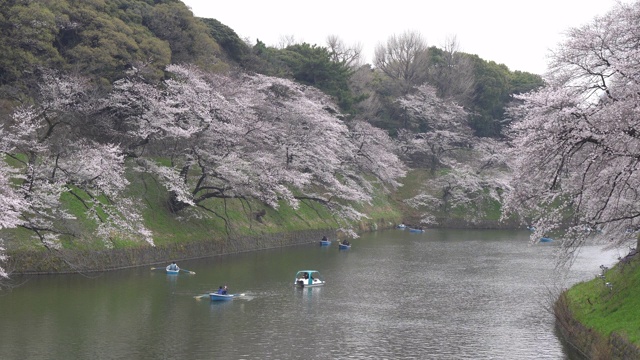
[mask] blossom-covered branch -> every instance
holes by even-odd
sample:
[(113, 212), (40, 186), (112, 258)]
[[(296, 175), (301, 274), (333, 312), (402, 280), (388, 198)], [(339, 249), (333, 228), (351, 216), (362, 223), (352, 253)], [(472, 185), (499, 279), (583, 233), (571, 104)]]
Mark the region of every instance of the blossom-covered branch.
[(570, 30), (567, 38), (554, 53), (547, 78), (548, 85), (542, 90), (519, 97), (525, 102), (511, 112), (519, 121), (514, 123), (511, 134), (514, 139), (516, 163), (514, 190), (509, 196), (508, 209), (534, 221), (538, 236), (545, 232), (562, 231), (569, 245), (579, 246), (591, 232), (584, 230), (600, 230), (597, 234), (612, 244), (622, 245), (636, 238), (635, 231), (640, 227), (640, 154), (640, 115), (638, 111), (640, 88), (638, 53), (640, 46), (640, 2), (629, 4), (618, 3), (612, 11), (584, 26)]

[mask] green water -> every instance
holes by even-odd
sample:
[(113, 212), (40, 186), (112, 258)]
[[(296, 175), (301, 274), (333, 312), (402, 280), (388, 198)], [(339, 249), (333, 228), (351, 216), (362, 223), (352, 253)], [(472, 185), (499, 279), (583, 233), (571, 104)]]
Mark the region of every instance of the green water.
[[(23, 277), (14, 277), (15, 287), (0, 294), (0, 359), (379, 359), (562, 359), (568, 357), (553, 329), (553, 316), (545, 310), (549, 304), (549, 289), (560, 286), (561, 275), (553, 270), (555, 244), (530, 246), (527, 232), (488, 231), (427, 230), (423, 235), (394, 230), (369, 234), (352, 241), (352, 249), (340, 251), (335, 243), (326, 248), (316, 244), (177, 263), (196, 274), (167, 275), (146, 267), (100, 274)], [(600, 264), (611, 264), (618, 254), (602, 254), (598, 248), (588, 246), (568, 277), (569, 283), (594, 277)], [(299, 290), (293, 286), (294, 274), (301, 269), (318, 269), (328, 283), (325, 287)], [(244, 297), (223, 303), (193, 298), (228, 284), (231, 293), (246, 293)]]

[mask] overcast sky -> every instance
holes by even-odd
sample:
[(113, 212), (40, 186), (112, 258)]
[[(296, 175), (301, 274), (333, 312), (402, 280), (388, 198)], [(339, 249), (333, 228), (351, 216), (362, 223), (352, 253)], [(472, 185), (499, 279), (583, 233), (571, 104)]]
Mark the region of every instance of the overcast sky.
[(447, 37), (456, 36), (462, 52), (476, 54), (485, 60), (506, 64), (510, 70), (518, 70), (541, 74), (545, 72), (549, 50), (555, 48), (562, 40), (567, 29), (585, 24), (614, 7), (615, 0), (443, 0), (436, 1), (412, 0), (372, 1), (348, 0), (326, 0), (314, 2), (295, 0), (244, 0), (224, 1), (202, 0), (183, 0), (197, 17), (214, 18), (233, 29), (242, 38), (248, 38), (254, 45), (257, 38), (268, 45), (275, 46), (286, 36), (293, 36), (297, 42), (305, 42), (324, 46), (328, 35), (336, 35), (349, 45), (361, 43), (367, 64), (371, 63), (376, 45), (386, 42), (389, 36), (402, 33), (408, 30), (421, 33), (429, 45), (441, 47)]

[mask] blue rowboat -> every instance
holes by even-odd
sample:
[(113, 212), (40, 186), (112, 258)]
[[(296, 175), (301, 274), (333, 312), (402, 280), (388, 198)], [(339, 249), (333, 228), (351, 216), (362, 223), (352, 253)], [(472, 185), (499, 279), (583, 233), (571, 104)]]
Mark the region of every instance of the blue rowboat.
[(409, 231), (415, 233), (424, 233), (424, 231), (425, 230), (421, 229), (410, 228)]
[(349, 244), (344, 244), (340, 243), (339, 245), (339, 249), (342, 250), (350, 249), (351, 245)]
[(225, 301), (234, 300), (232, 299), (238, 295), (236, 294), (226, 294), (210, 293), (209, 295), (211, 300), (214, 301)]
[(236, 298), (242, 297), (246, 295), (245, 293), (237, 294), (226, 294), (210, 293), (209, 296), (212, 301), (227, 301), (232, 300)]
[(540, 238), (539, 242), (545, 243), (547, 242), (551, 242), (554, 240), (552, 239), (547, 237), (543, 237), (541, 238)]
[(329, 246), (331, 243), (331, 241), (329, 240), (321, 240), (320, 242), (320, 246)]
[(302, 270), (297, 272), (294, 281), (294, 285), (300, 287), (316, 287), (325, 285), (325, 282), (318, 271), (314, 270)]

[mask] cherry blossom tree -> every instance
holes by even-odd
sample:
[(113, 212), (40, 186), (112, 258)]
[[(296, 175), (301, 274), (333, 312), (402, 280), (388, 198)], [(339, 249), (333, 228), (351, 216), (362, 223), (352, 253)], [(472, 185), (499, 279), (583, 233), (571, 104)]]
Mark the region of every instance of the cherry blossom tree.
[[(349, 136), (352, 144), (356, 146), (352, 156), (355, 167), (360, 174), (373, 174), (383, 185), (387, 185), (394, 189), (402, 185), (397, 181), (406, 175), (406, 167), (403, 161), (399, 157), (400, 147), (398, 143), (390, 138), (386, 132), (373, 126), (369, 123), (364, 121), (355, 121), (349, 125), (350, 130)], [(361, 179), (362, 183), (366, 180)]]
[[(564, 237), (568, 249), (576, 249), (590, 236), (594, 234), (614, 245), (621, 245), (635, 240), (640, 223), (640, 155), (640, 117), (638, 111), (640, 88), (638, 53), (640, 46), (640, 2), (626, 4), (619, 3), (607, 14), (595, 18), (591, 23), (570, 30), (566, 39), (553, 54), (546, 80), (548, 85), (544, 89), (519, 97), (525, 102), (511, 112), (518, 120), (513, 125), (510, 134), (514, 140), (515, 172), (512, 191), (508, 197), (507, 210), (531, 221), (537, 230), (534, 238), (553, 232)], [(603, 232), (593, 232), (588, 229), (599, 229)]]
[(89, 84), (80, 78), (44, 72), (39, 97), (33, 104), (25, 104), (15, 109), (9, 125), (4, 129), (0, 142), (0, 150), (5, 161), (11, 161), (12, 167), (0, 161), (1, 192), (4, 199), (2, 207), (8, 207), (7, 212), (3, 211), (3, 227), (20, 227), (30, 230), (41, 243), (50, 250), (61, 249), (60, 236), (77, 236), (68, 226), (75, 218), (66, 207), (64, 198), (73, 199), (82, 204), (88, 217), (97, 223), (96, 233), (104, 239), (108, 247), (113, 237), (140, 237), (153, 244), (150, 232), (143, 227), (140, 216), (130, 202), (121, 195), (128, 184), (124, 174), (125, 170), (124, 157), (118, 145), (99, 142), (88, 137), (86, 124), (93, 107)]
[(437, 224), (438, 220), (435, 213), (448, 213), (457, 208), (466, 208), (465, 221), (475, 225), (482, 221), (491, 202), (501, 203), (503, 191), (508, 187), (508, 164), (503, 151), (505, 145), (496, 140), (476, 138), (467, 123), (467, 112), (453, 101), (438, 97), (436, 89), (430, 85), (424, 84), (416, 88), (414, 92), (399, 99), (398, 102), (405, 115), (408, 127), (422, 130), (417, 132), (401, 130), (398, 137), (404, 153), (416, 167), (424, 167), (430, 170), (430, 177), (422, 186), (420, 193), (406, 201), (412, 207), (425, 210), (422, 215), (421, 222), (427, 224)]
[(399, 138), (403, 146), (404, 153), (415, 161), (423, 161), (427, 159), (428, 166), (433, 172), (437, 167), (447, 166), (448, 157), (445, 155), (458, 149), (470, 147), (472, 136), (472, 130), (466, 123), (467, 113), (462, 107), (451, 101), (442, 99), (437, 96), (437, 91), (432, 85), (424, 84), (415, 89), (413, 93), (401, 97), (397, 101), (404, 114), (405, 127), (414, 131), (399, 130)]
[[(349, 203), (370, 201), (373, 185), (366, 175), (372, 175), (384, 185), (397, 186), (397, 178), (404, 175), (403, 170), (392, 172), (389, 167), (401, 168), (390, 141), (382, 132), (369, 127), (366, 139), (359, 132), (364, 125), (353, 126), (354, 132), (342, 121), (336, 105), (327, 95), (314, 88), (283, 79), (259, 75), (238, 74), (226, 75), (204, 73), (194, 67), (173, 65), (166, 69), (174, 75), (160, 86), (155, 86), (134, 75), (115, 84), (115, 91), (102, 110), (123, 123), (113, 129), (127, 129), (128, 136), (113, 134), (113, 138), (127, 139), (125, 146), (130, 149), (129, 154), (137, 159), (139, 170), (153, 173), (171, 193), (170, 208), (176, 213), (195, 206), (208, 210), (205, 200), (213, 198), (256, 199), (276, 209), (281, 200), (296, 208), (301, 200), (315, 201), (329, 208), (342, 220), (362, 217)], [(170, 157), (172, 166), (162, 165), (158, 157)], [(145, 153), (142, 146), (164, 150)]]
[[(5, 164), (5, 162), (0, 160), (0, 230), (4, 229), (15, 228), (22, 224), (20, 216), (22, 212), (26, 210), (25, 205), (16, 189), (11, 183), (10, 179), (20, 176), (14, 172), (16, 171)], [(0, 264), (6, 261), (7, 257), (3, 243), (3, 241), (0, 237)], [(8, 277), (8, 272), (0, 265), (0, 279)], [(6, 136), (0, 127), (0, 138)]]
[(510, 173), (504, 144), (494, 139), (486, 138), (476, 138), (472, 148), (461, 149), (447, 156), (446, 166), (440, 168), (439, 172), (425, 181), (419, 194), (407, 200), (407, 204), (418, 209), (425, 209), (422, 214), (421, 222), (428, 225), (440, 224), (435, 212), (446, 214), (459, 209), (465, 209), (461, 218), (469, 224), (482, 225), (490, 211), (497, 205), (504, 201), (504, 194), (509, 188)]
[(265, 132), (270, 138), (260, 146), (267, 146), (269, 153), (277, 154), (277, 164), (291, 172), (295, 179), (308, 178), (305, 184), (292, 184), (297, 190), (296, 200), (311, 200), (321, 203), (336, 214), (338, 219), (355, 220), (365, 216), (356, 211), (352, 205), (361, 202), (370, 202), (375, 187), (373, 182), (377, 182), (379, 188), (394, 188), (400, 185), (397, 179), (405, 175), (405, 166), (396, 155), (397, 149), (396, 145), (385, 132), (364, 122), (357, 121), (347, 125), (340, 120), (337, 106), (328, 96), (314, 88), (293, 83), (287, 80), (259, 76), (254, 78), (249, 88), (258, 90), (264, 97), (259, 101), (258, 110), (261, 118), (270, 119), (271, 131)]

